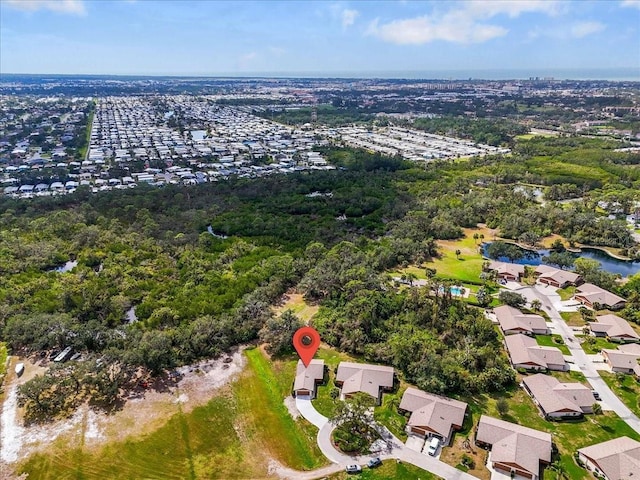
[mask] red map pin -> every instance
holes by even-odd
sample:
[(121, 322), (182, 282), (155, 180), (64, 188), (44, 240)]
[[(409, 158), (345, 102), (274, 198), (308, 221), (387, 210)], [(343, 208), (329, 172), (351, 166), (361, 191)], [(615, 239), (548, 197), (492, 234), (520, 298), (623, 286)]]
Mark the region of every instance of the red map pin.
[(316, 352), (320, 345), (320, 335), (315, 329), (309, 326), (304, 326), (296, 331), (293, 336), (293, 344), (305, 367), (308, 367)]

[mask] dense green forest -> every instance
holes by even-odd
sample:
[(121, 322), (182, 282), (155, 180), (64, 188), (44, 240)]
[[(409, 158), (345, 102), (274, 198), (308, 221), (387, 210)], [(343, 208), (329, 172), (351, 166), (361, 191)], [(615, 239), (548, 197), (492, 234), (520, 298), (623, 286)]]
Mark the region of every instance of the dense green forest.
[[(155, 375), (168, 368), (217, 355), (236, 344), (253, 341), (272, 316), (270, 306), (287, 290), (295, 286), (321, 305), (317, 325), (328, 343), (367, 359), (393, 364), (411, 381), (424, 388), (441, 392), (476, 392), (503, 387), (513, 381), (494, 330), (473, 307), (440, 293), (449, 289), (435, 281), (430, 288), (396, 291), (385, 272), (396, 267), (417, 264), (438, 255), (436, 240), (460, 238), (463, 228), (482, 222), (499, 229), (504, 237), (523, 240), (558, 233), (575, 242), (624, 248), (631, 256), (638, 251), (623, 220), (608, 218), (602, 202), (627, 210), (640, 192), (640, 156), (614, 152), (615, 144), (592, 139), (542, 138), (520, 143), (512, 156), (418, 165), (357, 150), (331, 148), (323, 151), (340, 170), (251, 179), (238, 179), (190, 187), (139, 188), (91, 195), (86, 189), (69, 196), (25, 201), (0, 198), (0, 323), (3, 339), (15, 353), (53, 352), (70, 345), (89, 361), (68, 363), (25, 385), (20, 395), (35, 420), (71, 409), (82, 384), (91, 386), (84, 394), (101, 406), (113, 406), (139, 366)], [(547, 190), (558, 184), (578, 187), (583, 200), (569, 203), (539, 202), (529, 189), (514, 184), (522, 179)], [(621, 292), (633, 298), (640, 297), (639, 282), (633, 279)], [(67, 273), (53, 270), (71, 259), (78, 265)], [(630, 304), (631, 317), (636, 319), (640, 301)], [(221, 239), (206, 232), (209, 225), (214, 233), (229, 236)], [(313, 192), (332, 193), (328, 196), (306, 196)]]

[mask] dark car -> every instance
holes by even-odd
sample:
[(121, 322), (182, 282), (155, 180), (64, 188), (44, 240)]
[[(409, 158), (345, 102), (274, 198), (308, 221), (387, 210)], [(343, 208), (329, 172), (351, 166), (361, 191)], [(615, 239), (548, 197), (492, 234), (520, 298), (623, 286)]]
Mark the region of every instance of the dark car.
[(597, 391), (593, 390), (592, 389), (592, 393), (595, 399), (597, 400), (601, 400), (601, 396), (600, 395)]
[(368, 465), (367, 463), (368, 468), (376, 468), (382, 465), (382, 462), (380, 458), (378, 457), (372, 458), (374, 459), (369, 460)]
[(346, 472), (350, 474), (361, 473), (362, 471), (362, 467), (361, 469), (360, 465), (355, 464), (353, 465), (348, 465), (346, 468)]

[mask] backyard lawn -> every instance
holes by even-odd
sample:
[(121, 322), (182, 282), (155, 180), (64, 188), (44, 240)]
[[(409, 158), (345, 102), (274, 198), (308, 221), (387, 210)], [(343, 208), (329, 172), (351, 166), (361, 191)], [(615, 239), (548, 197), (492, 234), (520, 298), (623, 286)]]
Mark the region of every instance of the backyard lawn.
[(563, 319), (567, 324), (568, 326), (572, 326), (581, 327), (586, 325), (587, 323), (579, 312), (561, 312), (560, 314)]
[(620, 400), (637, 415), (640, 416), (640, 383), (634, 379), (632, 375), (624, 375), (620, 377), (611, 372), (601, 371), (600, 375), (607, 384)]
[(205, 405), (184, 414), (177, 403), (175, 409), (176, 413), (168, 419), (165, 425), (147, 435), (110, 443), (98, 448), (90, 449), (61, 440), (52, 443), (46, 454), (34, 454), (21, 465), (20, 472), (29, 474), (29, 479), (119, 479), (128, 478), (165, 479), (264, 478), (271, 457), (292, 468), (308, 471), (328, 463), (316, 445), (316, 429), (304, 420), (293, 421), (282, 401), (293, 377), (283, 373), (290, 368), (286, 362), (271, 363), (260, 349), (246, 350), (247, 367), (238, 380), (223, 389)]
[(586, 354), (598, 354), (603, 348), (616, 350), (619, 344), (613, 343), (606, 340), (605, 338), (589, 336), (576, 335), (581, 341), (581, 346)]
[(542, 346), (549, 346), (559, 348), (563, 355), (570, 355), (570, 352), (568, 348), (564, 343), (564, 341), (560, 335), (555, 334), (553, 335), (536, 335), (536, 340), (538, 344)]
[(574, 286), (568, 286), (568, 287), (561, 289), (555, 291), (559, 294), (562, 301), (570, 300), (573, 296), (575, 293), (576, 287)]

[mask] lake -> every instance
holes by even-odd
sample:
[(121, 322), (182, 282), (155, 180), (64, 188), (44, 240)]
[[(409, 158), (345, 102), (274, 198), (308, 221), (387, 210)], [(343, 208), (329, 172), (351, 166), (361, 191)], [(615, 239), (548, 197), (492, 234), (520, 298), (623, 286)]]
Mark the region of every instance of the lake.
[[(610, 273), (619, 274), (623, 277), (636, 274), (640, 272), (640, 261), (623, 261), (611, 257), (601, 250), (584, 247), (580, 253), (572, 254), (576, 258), (589, 258), (597, 261), (601, 264), (602, 269)], [(526, 255), (513, 263), (525, 265), (534, 266), (542, 264), (542, 257), (549, 254), (549, 250), (542, 249), (535, 251), (521, 249)], [(488, 258), (487, 249), (491, 242), (483, 243), (483, 255)], [(496, 260), (510, 262), (506, 257), (501, 257)]]

